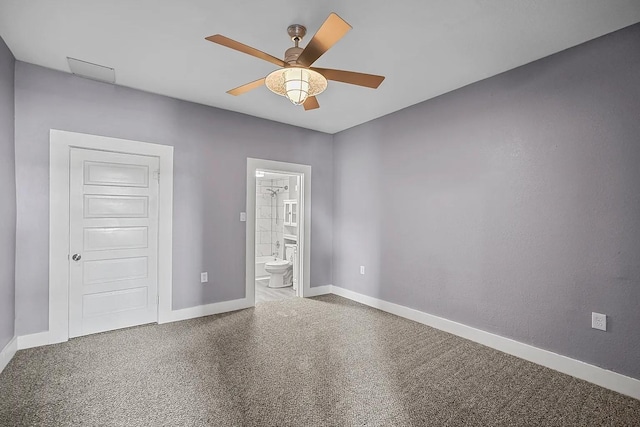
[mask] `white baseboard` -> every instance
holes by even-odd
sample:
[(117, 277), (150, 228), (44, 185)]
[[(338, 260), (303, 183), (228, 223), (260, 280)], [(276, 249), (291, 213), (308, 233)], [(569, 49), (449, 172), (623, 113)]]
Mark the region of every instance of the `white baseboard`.
[[(234, 300), (171, 311), (168, 318), (158, 322), (159, 324), (172, 322), (227, 312), (238, 310), (254, 306), (247, 299)], [(68, 340), (55, 340), (52, 334), (48, 331), (41, 332), (17, 337), (17, 349), (20, 350), (48, 345), (63, 342)]]
[(247, 298), (239, 299), (199, 306), (176, 310), (170, 311), (169, 318), (158, 323), (167, 323), (201, 317), (216, 314), (224, 313), (243, 309), (253, 307), (253, 303)]
[(313, 297), (321, 295), (329, 294), (331, 293), (332, 285), (322, 285), (324, 286), (319, 286), (308, 288), (310, 289), (305, 292), (305, 297)]
[(41, 332), (27, 335), (19, 336), (17, 338), (17, 345), (19, 350), (42, 346), (52, 344), (54, 343), (50, 341), (51, 335), (48, 331)]
[(3, 371), (12, 359), (17, 351), (18, 347), (17, 342), (17, 337), (14, 336), (5, 346), (0, 352), (0, 373)]
[(371, 297), (335, 286), (331, 286), (332, 293), (361, 303), (426, 325), (470, 340), (529, 361), (555, 370), (640, 400), (640, 380), (636, 379), (577, 360), (494, 334), (443, 318), (425, 313), (417, 310)]

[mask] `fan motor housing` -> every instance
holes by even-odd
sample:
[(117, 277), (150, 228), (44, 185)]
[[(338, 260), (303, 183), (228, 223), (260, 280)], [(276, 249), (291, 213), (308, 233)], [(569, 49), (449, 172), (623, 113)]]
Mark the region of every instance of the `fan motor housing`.
[(288, 64), (292, 65), (296, 64), (296, 62), (303, 50), (303, 48), (297, 47), (292, 47), (288, 49), (285, 52), (284, 62), (288, 63)]

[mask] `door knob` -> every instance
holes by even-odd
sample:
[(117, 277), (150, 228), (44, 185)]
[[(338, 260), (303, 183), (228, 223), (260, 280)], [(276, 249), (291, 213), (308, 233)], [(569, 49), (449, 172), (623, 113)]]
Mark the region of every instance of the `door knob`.
[(81, 255), (79, 254), (75, 254), (72, 256), (72, 260), (76, 261), (76, 262), (81, 260)]

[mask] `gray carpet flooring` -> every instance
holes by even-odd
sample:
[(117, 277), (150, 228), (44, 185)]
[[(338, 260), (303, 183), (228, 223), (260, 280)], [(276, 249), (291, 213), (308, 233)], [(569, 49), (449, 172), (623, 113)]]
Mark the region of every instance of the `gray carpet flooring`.
[(325, 296), (312, 299), (294, 299), (262, 303), (254, 309), (163, 325), (149, 325), (79, 338), (62, 344), (19, 351), (0, 377), (0, 425), (7, 426), (470, 426), (640, 425), (640, 401), (630, 398), (423, 325), (390, 315), (335, 296)]

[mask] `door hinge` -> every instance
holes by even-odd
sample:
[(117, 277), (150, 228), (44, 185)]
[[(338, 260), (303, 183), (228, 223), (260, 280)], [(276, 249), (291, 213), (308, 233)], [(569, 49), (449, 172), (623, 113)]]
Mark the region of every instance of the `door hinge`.
[(159, 305), (159, 295), (157, 295), (156, 304)]
[(160, 177), (160, 172), (161, 171), (157, 170), (153, 172), (153, 178), (159, 181)]

